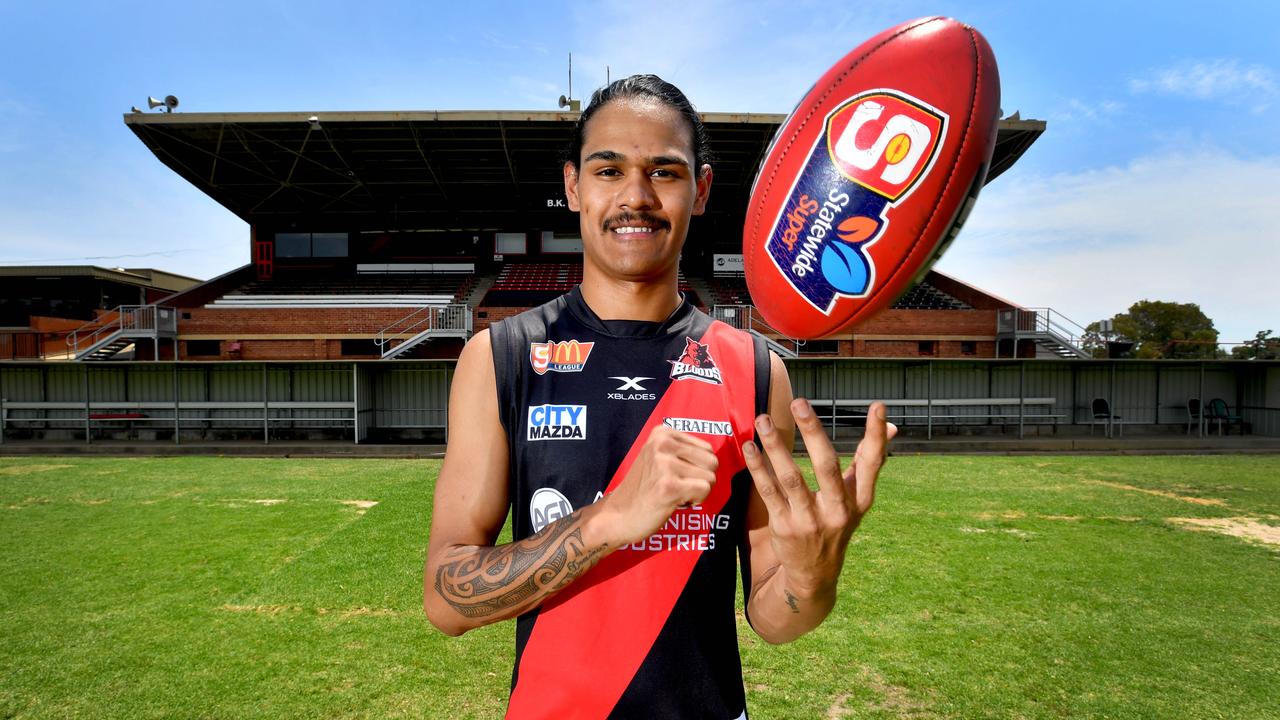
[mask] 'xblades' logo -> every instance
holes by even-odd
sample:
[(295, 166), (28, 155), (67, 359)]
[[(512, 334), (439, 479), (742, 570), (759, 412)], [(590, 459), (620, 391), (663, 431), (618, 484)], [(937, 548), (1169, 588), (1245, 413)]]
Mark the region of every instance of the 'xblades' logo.
[(610, 379), (620, 381), (619, 387), (615, 391), (606, 393), (607, 400), (656, 400), (657, 396), (655, 392), (649, 392), (641, 383), (655, 379), (650, 377), (639, 377), (611, 376)]

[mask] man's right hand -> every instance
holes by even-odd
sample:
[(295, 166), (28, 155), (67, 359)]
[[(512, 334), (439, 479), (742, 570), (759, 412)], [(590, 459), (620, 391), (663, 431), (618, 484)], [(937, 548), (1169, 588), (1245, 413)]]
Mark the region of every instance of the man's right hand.
[(714, 483), (719, 461), (708, 442), (663, 426), (658, 426), (651, 432), (632, 467), (613, 493), (605, 497), (611, 548), (616, 548), (642, 541), (662, 527), (677, 508), (699, 504), (708, 496)]

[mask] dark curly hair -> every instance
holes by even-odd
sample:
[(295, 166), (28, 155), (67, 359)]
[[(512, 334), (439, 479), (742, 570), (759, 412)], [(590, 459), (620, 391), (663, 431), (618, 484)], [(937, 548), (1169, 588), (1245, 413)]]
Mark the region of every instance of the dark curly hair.
[(690, 125), (694, 154), (694, 165), (692, 169), (696, 174), (704, 165), (713, 161), (705, 126), (700, 116), (688, 99), (677, 87), (655, 75), (649, 74), (639, 74), (614, 81), (594, 92), (586, 109), (582, 112), (575, 125), (571, 142), (566, 152), (565, 160), (577, 168), (580, 162), (586, 125), (594, 114), (609, 102), (634, 98), (648, 98), (656, 100), (679, 112)]

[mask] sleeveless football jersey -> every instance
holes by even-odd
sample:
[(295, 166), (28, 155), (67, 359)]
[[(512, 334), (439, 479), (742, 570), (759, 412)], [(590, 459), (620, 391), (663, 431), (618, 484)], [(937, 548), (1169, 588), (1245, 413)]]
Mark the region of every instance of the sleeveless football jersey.
[(661, 424), (711, 442), (720, 461), (716, 484), (701, 505), (680, 509), (653, 536), (609, 554), (597, 566), (517, 622), (516, 657), (508, 719), (701, 718), (728, 720), (746, 717), (734, 607), (739, 546), (742, 542), (750, 481), (739, 447), (754, 436), (753, 418), (768, 407), (769, 356), (762, 343), (703, 314), (685, 300), (665, 322), (599, 320), (576, 289), (550, 303), (495, 324), (490, 328), (501, 416), (510, 452), (509, 486), (514, 539), (520, 540), (610, 492), (626, 475), (651, 430)]

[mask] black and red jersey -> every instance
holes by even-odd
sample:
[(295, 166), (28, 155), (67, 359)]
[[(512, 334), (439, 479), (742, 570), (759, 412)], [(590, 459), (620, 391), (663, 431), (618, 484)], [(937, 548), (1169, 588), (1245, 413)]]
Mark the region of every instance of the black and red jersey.
[(677, 510), (665, 526), (645, 540), (614, 552), (556, 596), (517, 619), (517, 648), (508, 719), (701, 718), (728, 720), (746, 717), (734, 608), (739, 546), (745, 541), (745, 514), (750, 480), (739, 448), (754, 435), (752, 419), (767, 408), (769, 360), (764, 344), (707, 316), (686, 301), (663, 322), (600, 320), (575, 290), (550, 303), (495, 324), (491, 331), (500, 413), (510, 452), (509, 486), (514, 539), (520, 540), (608, 493), (623, 479), (651, 430), (661, 424), (710, 441), (721, 463), (711, 495), (699, 506)]

